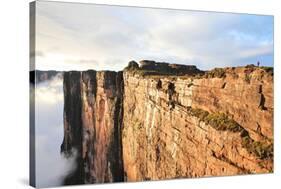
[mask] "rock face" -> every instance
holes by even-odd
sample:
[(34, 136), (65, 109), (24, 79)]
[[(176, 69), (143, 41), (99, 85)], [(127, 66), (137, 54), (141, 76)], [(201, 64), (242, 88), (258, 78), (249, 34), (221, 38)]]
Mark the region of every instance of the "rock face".
[(273, 148), (272, 143), (273, 133), (273, 77), (271, 73), (267, 73), (263, 68), (243, 68), (232, 68), (213, 70), (197, 77), (168, 77), (159, 75), (147, 76), (130, 71), (124, 72), (124, 123), (122, 134), (124, 169), (128, 181), (153, 180), (168, 178), (213, 176), (253, 173), (267, 173), (273, 170)]
[(69, 175), (65, 180), (65, 184), (99, 183), (124, 181), (122, 154), (121, 131), (123, 109), (122, 105), (123, 93), (123, 77), (122, 72), (111, 72), (107, 71), (103, 72), (89, 71), (84, 72), (66, 72), (64, 75), (64, 95), (65, 99), (64, 114), (64, 140), (61, 147), (61, 151), (67, 156), (71, 156), (75, 152), (77, 159), (77, 167), (74, 172)]
[(268, 173), (273, 171), (273, 71), (267, 68), (259, 68), (254, 66), (233, 68), (216, 69), (206, 72), (200, 71), (196, 67), (173, 64), (164, 64), (151, 61), (141, 61), (140, 66), (132, 60), (123, 72), (98, 72), (94, 71), (78, 72), (65, 72), (64, 77), (64, 93), (65, 97), (64, 120), (64, 140), (60, 150), (67, 156), (77, 153), (77, 169), (65, 179), (65, 184), (98, 183), (106, 182), (127, 181), (156, 180), (161, 179), (232, 175), (256, 173)]

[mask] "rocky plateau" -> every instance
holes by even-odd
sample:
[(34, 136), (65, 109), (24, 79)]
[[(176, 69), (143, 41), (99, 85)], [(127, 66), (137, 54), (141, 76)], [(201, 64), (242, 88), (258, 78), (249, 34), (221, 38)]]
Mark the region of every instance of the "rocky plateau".
[(61, 152), (67, 157), (76, 155), (77, 168), (65, 178), (65, 184), (102, 183), (109, 182), (135, 181), (233, 175), (242, 174), (269, 173), (273, 172), (273, 69), (268, 67), (259, 67), (252, 65), (241, 67), (218, 68), (208, 71), (202, 71), (191, 65), (170, 64), (144, 60), (139, 62), (131, 61), (125, 69), (119, 72), (90, 70), (80, 72), (76, 71), (64, 72), (63, 76), (64, 96), (64, 138), (61, 147)]

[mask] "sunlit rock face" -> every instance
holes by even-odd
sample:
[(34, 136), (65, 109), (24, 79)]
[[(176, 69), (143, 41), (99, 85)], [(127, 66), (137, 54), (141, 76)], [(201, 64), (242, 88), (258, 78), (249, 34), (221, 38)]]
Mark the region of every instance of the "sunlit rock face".
[[(273, 134), (273, 73), (260, 68), (254, 67), (244, 68), (232, 68), (220, 69), (193, 77), (181, 77), (154, 75), (145, 74), (138, 70), (124, 72), (124, 110), (122, 136), (124, 169), (128, 181), (155, 180), (169, 178), (213, 176), (255, 173), (267, 173), (273, 171), (273, 148), (272, 144)], [(225, 125), (226, 127), (216, 127), (215, 123)], [(199, 114), (195, 112), (202, 112), (210, 115)]]
[(64, 140), (61, 149), (64, 154), (68, 156), (72, 156), (73, 150), (77, 150), (77, 169), (65, 179), (65, 184), (99, 183), (123, 181), (123, 163), (122, 158), (121, 131), (123, 108), (122, 109), (123, 81), (123, 77), (122, 72), (113, 72), (105, 71), (103, 72), (89, 71), (83, 72), (66, 72), (64, 75), (64, 92), (65, 96), (64, 117)]
[(268, 173), (273, 171), (273, 73), (271, 69), (252, 66), (246, 67), (217, 69), (205, 72), (199, 70), (194, 66), (186, 66), (174, 64), (163, 64), (152, 61), (141, 61), (140, 66), (132, 60), (123, 72), (100, 71), (68, 72), (64, 73), (64, 139), (61, 149), (66, 156), (72, 156), (75, 148), (77, 156), (77, 169), (65, 179), (65, 184), (97, 183), (123, 181), (157, 180), (161, 179), (232, 175), (256, 173)]

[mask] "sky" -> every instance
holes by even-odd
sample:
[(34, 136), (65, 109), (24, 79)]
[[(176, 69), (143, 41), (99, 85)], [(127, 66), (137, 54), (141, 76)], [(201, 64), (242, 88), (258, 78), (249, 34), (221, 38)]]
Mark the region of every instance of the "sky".
[(88, 4), (36, 1), (36, 49), (34, 54), (36, 62), (36, 69), (43, 70), (59, 70), (63, 71), (92, 69), (99, 70), (122, 70), (132, 60), (139, 61), (144, 59), (180, 64), (195, 65), (203, 71), (217, 67), (236, 66), (243, 66), (249, 64), (256, 64), (258, 60), (262, 66), (273, 66), (273, 16), (208, 12), (145, 8), (112, 6)]

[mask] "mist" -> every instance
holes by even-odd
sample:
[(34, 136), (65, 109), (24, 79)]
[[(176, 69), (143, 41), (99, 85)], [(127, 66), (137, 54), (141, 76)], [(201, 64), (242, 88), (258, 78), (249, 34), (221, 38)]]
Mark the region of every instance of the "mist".
[(35, 151), (36, 163), (36, 187), (50, 187), (63, 185), (63, 180), (75, 167), (75, 156), (66, 159), (60, 152), (60, 146), (63, 140), (63, 82), (60, 74), (52, 79), (44, 82), (36, 83), (35, 94), (35, 110), (36, 108), (35, 123), (36, 127), (35, 128), (35, 145), (36, 153)]

